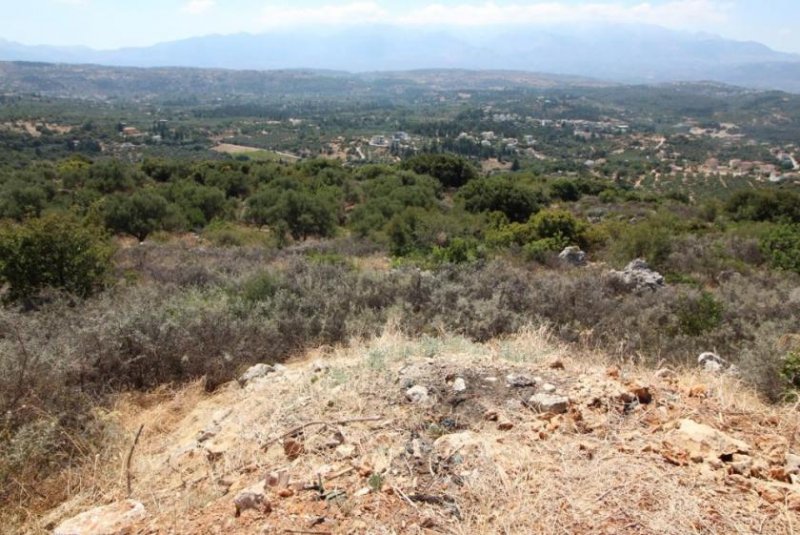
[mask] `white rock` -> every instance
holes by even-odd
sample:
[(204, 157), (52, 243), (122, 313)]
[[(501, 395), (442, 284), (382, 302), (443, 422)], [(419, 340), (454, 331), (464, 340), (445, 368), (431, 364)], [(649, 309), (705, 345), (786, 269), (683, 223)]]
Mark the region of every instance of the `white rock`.
[(576, 246), (571, 246), (564, 249), (559, 255), (560, 261), (565, 264), (577, 267), (584, 266), (586, 263), (586, 253)]
[(411, 402), (420, 404), (428, 401), (429, 397), (429, 393), (427, 388), (421, 385), (417, 385), (408, 389), (405, 394), (407, 399)]
[(459, 377), (455, 379), (453, 386), (453, 391), (458, 392), (462, 392), (466, 391), (467, 387), (466, 383), (464, 379), (460, 377)]
[(713, 352), (705, 352), (698, 356), (698, 364), (706, 371), (712, 373), (720, 373), (726, 366), (726, 361)]
[(717, 459), (735, 454), (747, 455), (750, 449), (747, 443), (736, 439), (710, 426), (688, 419), (684, 419), (679, 422), (678, 428), (670, 435), (670, 442), (689, 452), (692, 459)]
[(132, 500), (126, 500), (109, 505), (92, 509), (62, 523), (53, 531), (53, 535), (127, 535), (133, 533), (133, 525), (145, 518), (147, 513), (142, 503)]
[(262, 378), (275, 371), (274, 367), (264, 363), (260, 363), (251, 367), (242, 375), (238, 379), (239, 384), (243, 387), (255, 379)]
[(555, 393), (557, 389), (554, 385), (547, 383), (542, 386), (542, 392), (550, 394)]
[(559, 414), (566, 413), (569, 405), (569, 399), (565, 397), (541, 393), (533, 395), (529, 400), (529, 403), (531, 407), (540, 412), (549, 412)]

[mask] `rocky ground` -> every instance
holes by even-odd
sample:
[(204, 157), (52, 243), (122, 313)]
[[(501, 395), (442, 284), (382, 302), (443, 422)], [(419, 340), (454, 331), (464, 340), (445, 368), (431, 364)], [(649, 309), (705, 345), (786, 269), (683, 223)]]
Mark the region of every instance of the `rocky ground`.
[[(166, 534), (237, 533), (446, 533), (463, 534), (486, 533), (791, 533), (800, 523), (800, 449), (796, 444), (799, 419), (795, 408), (764, 405), (731, 374), (701, 370), (642, 370), (631, 364), (607, 362), (601, 355), (576, 353), (551, 344), (544, 332), (532, 332), (507, 340), (478, 345), (458, 338), (409, 340), (390, 333), (377, 340), (344, 349), (324, 348), (285, 366), (259, 366), (210, 395), (198, 383), (186, 389), (125, 397), (107, 417), (126, 429), (110, 462), (86, 468), (72, 499), (34, 522), (29, 531), (61, 534), (116, 533)], [(132, 439), (141, 427), (141, 436), (128, 463)]]

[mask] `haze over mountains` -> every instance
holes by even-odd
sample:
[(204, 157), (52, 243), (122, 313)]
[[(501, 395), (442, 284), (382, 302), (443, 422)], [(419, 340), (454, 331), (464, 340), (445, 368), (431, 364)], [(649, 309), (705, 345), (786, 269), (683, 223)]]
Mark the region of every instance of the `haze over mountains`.
[(777, 52), (759, 43), (727, 40), (713, 35), (674, 31), (654, 26), (632, 25), (586, 25), (539, 27), (500, 27), (473, 29), (414, 29), (405, 27), (360, 25), (336, 30), (313, 28), (257, 34), (214, 35), (158, 44), (150, 47), (100, 51), (82, 47), (28, 46), (0, 40), (0, 60), (90, 64), (144, 67), (170, 66), (260, 70), (305, 68), (359, 72), (431, 69), (519, 70), (589, 77), (623, 83), (649, 83), (708, 80), (756, 88), (800, 92), (800, 55)]

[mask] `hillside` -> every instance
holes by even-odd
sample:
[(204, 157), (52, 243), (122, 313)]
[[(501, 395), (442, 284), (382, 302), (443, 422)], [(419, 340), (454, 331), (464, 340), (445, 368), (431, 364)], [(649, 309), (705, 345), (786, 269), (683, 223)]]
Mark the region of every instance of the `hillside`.
[[(766, 406), (732, 375), (695, 370), (643, 369), (629, 364), (613, 366), (607, 356), (559, 346), (543, 329), (480, 344), (459, 338), (407, 339), (389, 329), (380, 338), (343, 348), (322, 347), (282, 366), (255, 368), (251, 378), (221, 386), (213, 395), (204, 393), (202, 382), (177, 390), (161, 389), (153, 393), (123, 395), (103, 417), (117, 432), (91, 465), (63, 472), (47, 485), (69, 485), (69, 500), (42, 515), (32, 515), (27, 528), (42, 534), (78, 513), (110, 504), (128, 511), (126, 520), (107, 532), (160, 533), (552, 533), (556, 525), (567, 533), (790, 533), (800, 520), (800, 487), (795, 484), (798, 468), (796, 445), (799, 417), (790, 407)], [(75, 522), (55, 529), (54, 533), (74, 533)], [(140, 426), (143, 430), (137, 445), (130, 445)]]
[(20, 62), (0, 62), (0, 91), (19, 93), (36, 93), (55, 96), (89, 98), (162, 96), (175, 99), (176, 95), (206, 98), (218, 96), (227, 100), (237, 96), (251, 96), (274, 99), (282, 95), (289, 95), (293, 98), (312, 96), (330, 99), (368, 97), (414, 93), (434, 93), (438, 91), (515, 89), (534, 88), (607, 87), (613, 84), (585, 78), (510, 71), (433, 70), (371, 73), (359, 75), (338, 71), (293, 69), (268, 71), (239, 71), (224, 69), (173, 68), (143, 68)]
[(0, 40), (0, 60), (58, 63), (77, 63), (140, 67), (194, 67), (259, 70), (318, 69), (358, 72), (434, 69), (513, 70), (595, 78), (623, 83), (649, 83), (710, 80), (756, 88), (800, 91), (800, 56), (778, 52), (758, 43), (734, 41), (711, 35), (674, 31), (656, 26), (620, 24), (598, 24), (571, 26), (495, 26), (474, 30), (407, 28), (388, 25), (357, 25), (341, 29), (297, 28), (254, 34), (212, 35), (156, 44), (148, 47), (101, 50), (71, 47), (27, 46)]

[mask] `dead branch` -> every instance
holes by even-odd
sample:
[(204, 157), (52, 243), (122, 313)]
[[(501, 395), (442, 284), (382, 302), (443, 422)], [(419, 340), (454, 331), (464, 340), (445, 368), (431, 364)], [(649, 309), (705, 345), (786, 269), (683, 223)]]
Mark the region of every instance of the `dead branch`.
[(135, 447), (138, 443), (144, 427), (143, 423), (139, 428), (132, 445), (128, 453), (126, 460), (126, 470), (127, 492), (128, 497), (130, 497), (132, 493), (132, 482), (131, 463)]

